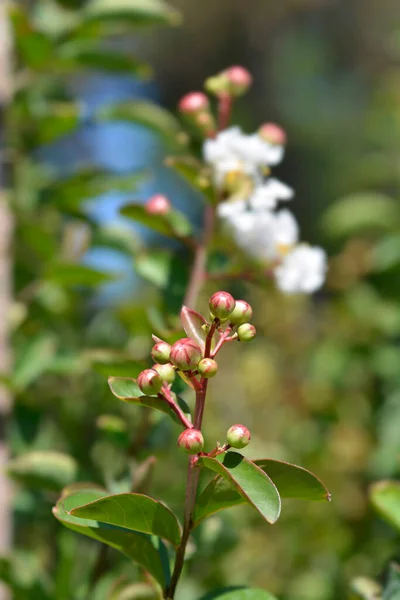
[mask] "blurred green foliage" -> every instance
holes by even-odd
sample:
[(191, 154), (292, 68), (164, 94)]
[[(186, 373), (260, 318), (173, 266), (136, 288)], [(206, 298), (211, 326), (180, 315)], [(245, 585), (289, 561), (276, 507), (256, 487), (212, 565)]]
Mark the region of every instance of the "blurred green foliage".
[[(317, 298), (283, 298), (266, 282), (261, 285), (218, 282), (253, 305), (259, 337), (252, 347), (229, 348), (220, 365), (221, 375), (211, 387), (206, 428), (211, 438), (221, 438), (232, 422), (246, 422), (254, 435), (247, 457), (263, 456), (292, 461), (310, 468), (326, 483), (334, 498), (331, 504), (296, 504), (287, 499), (283, 518), (273, 527), (260, 527), (259, 517), (242, 507), (217, 515), (196, 530), (185, 581), (180, 588), (180, 600), (199, 597), (212, 587), (250, 583), (286, 600), (331, 600), (349, 597), (395, 599), (399, 584), (395, 566), (386, 579), (388, 561), (399, 558), (399, 532), (375, 514), (369, 499), (370, 485), (379, 480), (400, 478), (400, 302), (399, 105), (398, 36), (388, 2), (372, 2), (366, 12), (361, 3), (340, 3), (330, 29), (326, 23), (332, 9), (307, 1), (270, 8), (270, 71), (251, 96), (252, 116), (240, 104), (238, 116), (250, 123), (253, 114), (269, 120), (268, 107), (296, 140), (288, 152), (294, 181), (302, 194), (310, 194), (303, 220), (315, 231), (316, 215), (324, 211), (318, 236), (333, 250), (327, 289)], [(15, 302), (11, 313), (15, 366), (8, 383), (16, 402), (8, 439), (14, 455), (9, 472), (17, 481), (14, 509), (15, 553), (0, 562), (0, 577), (12, 587), (15, 600), (118, 600), (151, 597), (139, 570), (113, 552), (105, 555), (96, 543), (63, 529), (50, 513), (63, 487), (75, 481), (92, 481), (116, 493), (130, 489), (147, 490), (179, 511), (183, 496), (186, 460), (175, 451), (176, 431), (164, 416), (114, 400), (106, 384), (107, 375), (134, 376), (148, 364), (151, 332), (173, 341), (179, 333), (176, 318), (186, 284), (191, 255), (184, 247), (134, 240), (129, 229), (95, 224), (84, 210), (86, 200), (108, 190), (134, 191), (145, 173), (120, 176), (86, 163), (67, 175), (49, 170), (37, 150), (82, 127), (82, 111), (68, 83), (73, 75), (90, 69), (148, 77), (151, 71), (146, 62), (108, 44), (128, 33), (141, 39), (143, 27), (178, 24), (179, 14), (161, 1), (39, 1), (28, 11), (25, 3), (14, 3), (11, 14), (17, 58), (14, 99), (8, 115), (8, 136), (13, 156), (15, 235)], [(163, 31), (160, 44), (185, 36), (205, 22), (216, 23), (203, 66), (198, 42), (176, 56), (176, 73), (181, 68), (180, 92), (202, 81), (219, 59), (226, 61), (218, 28), (222, 24), (214, 2), (184, 11), (189, 23), (183, 30)], [(88, 247), (113, 247), (134, 260), (143, 285), (135, 297), (105, 306), (96, 302), (99, 286), (117, 275), (81, 264)], [(151, 103), (137, 100), (100, 110), (95, 119), (138, 123), (158, 132), (174, 155), (181, 151), (180, 125), (170, 113)], [(251, 16), (255, 56), (262, 52), (261, 1)], [(205, 192), (196, 164), (173, 162), (201, 193)], [(372, 486), (373, 502), (390, 523), (399, 523), (398, 497), (393, 517), (375, 496), (382, 484)], [(329, 55), (342, 36), (357, 48), (343, 57)], [(157, 232), (182, 236), (182, 221), (158, 224)], [(131, 205), (124, 213), (142, 222), (140, 208)], [(202, 305), (218, 284), (210, 282), (203, 292)], [(219, 273), (218, 247), (209, 268)], [(225, 14), (240, 14), (238, 9), (224, 2)], [(352, 72), (343, 63), (350, 54), (356, 62)], [(242, 38), (237, 24), (230, 29), (233, 40)], [(164, 83), (165, 98), (172, 105), (170, 84)], [(370, 35), (376, 24), (380, 44)], [(333, 202), (324, 210), (324, 195)], [(306, 20), (315, 13), (316, 27)], [(352, 36), (358, 26), (365, 35)]]

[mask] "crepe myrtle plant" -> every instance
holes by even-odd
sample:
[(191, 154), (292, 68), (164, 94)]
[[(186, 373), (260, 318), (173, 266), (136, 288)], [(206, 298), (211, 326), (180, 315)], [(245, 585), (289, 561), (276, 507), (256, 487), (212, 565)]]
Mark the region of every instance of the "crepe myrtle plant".
[[(181, 323), (186, 335), (171, 345), (155, 336), (151, 357), (158, 361), (138, 375), (137, 379), (122, 377), (109, 377), (109, 385), (113, 394), (125, 402), (148, 407), (166, 413), (176, 424), (177, 450), (188, 454), (188, 467), (185, 492), (182, 486), (183, 509), (177, 516), (162, 502), (148, 495), (134, 493), (110, 494), (94, 485), (78, 484), (65, 490), (54, 509), (54, 515), (66, 526), (116, 548), (141, 566), (154, 590), (154, 598), (173, 599), (183, 570), (188, 541), (193, 530), (201, 525), (203, 521), (217, 512), (245, 503), (259, 514), (261, 519), (273, 525), (278, 519), (281, 511), (281, 498), (287, 497), (314, 500), (330, 499), (329, 493), (317, 477), (302, 467), (268, 458), (249, 460), (240, 451), (250, 443), (251, 434), (246, 424), (231, 424), (221, 442), (211, 443), (203, 427), (203, 418), (207, 402), (207, 391), (211, 379), (218, 376), (217, 356), (226, 344), (251, 342), (257, 333), (251, 321), (253, 309), (246, 301), (234, 298), (228, 292), (218, 291), (210, 298), (208, 318), (184, 305), (181, 311)], [(267, 600), (273, 597), (263, 590), (243, 588), (238, 597), (238, 591), (219, 592), (211, 598)], [(174, 383), (178, 375), (195, 396), (193, 417), (187, 405), (174, 391)], [(213, 476), (203, 487), (199, 485), (200, 475), (207, 472)]]

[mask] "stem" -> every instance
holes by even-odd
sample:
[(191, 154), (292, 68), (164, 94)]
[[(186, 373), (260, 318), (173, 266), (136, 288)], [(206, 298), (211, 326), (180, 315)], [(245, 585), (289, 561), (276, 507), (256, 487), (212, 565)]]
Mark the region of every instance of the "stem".
[(176, 403), (171, 394), (169, 387), (166, 385), (164, 385), (161, 392), (157, 395), (167, 403), (177, 416), (185, 428), (185, 429), (189, 429), (194, 428), (192, 424), (187, 418), (183, 412), (180, 408)]
[(213, 233), (215, 220), (215, 206), (207, 205), (205, 209), (204, 222), (204, 227), (203, 240), (198, 244), (195, 252), (194, 261), (189, 283), (186, 292), (184, 300), (185, 305), (195, 308), (200, 291), (205, 278), (208, 246), (211, 241)]

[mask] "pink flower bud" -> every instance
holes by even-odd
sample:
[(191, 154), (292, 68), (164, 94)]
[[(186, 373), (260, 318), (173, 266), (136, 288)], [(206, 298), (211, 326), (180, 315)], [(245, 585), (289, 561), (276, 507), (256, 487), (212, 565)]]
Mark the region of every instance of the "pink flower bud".
[(166, 215), (171, 209), (171, 204), (167, 197), (160, 194), (156, 194), (147, 201), (144, 206), (146, 210), (149, 214), (160, 215)]
[(165, 364), (170, 361), (171, 347), (167, 342), (162, 341), (157, 343), (152, 347), (151, 355), (154, 361), (161, 364)]
[(199, 452), (201, 452), (204, 446), (204, 439), (202, 434), (199, 430), (193, 429), (187, 429), (181, 433), (178, 439), (177, 445), (183, 450), (189, 454), (196, 454)]
[(171, 363), (167, 363), (165, 364), (156, 364), (152, 367), (160, 376), (163, 382), (170, 384), (174, 383), (175, 377), (175, 371), (174, 367)]
[(230, 322), (236, 325), (239, 325), (248, 322), (252, 317), (252, 308), (246, 301), (242, 300), (236, 300), (235, 307), (233, 311), (229, 317)]
[(264, 140), (272, 144), (279, 145), (285, 145), (287, 141), (287, 136), (284, 130), (279, 126), (273, 123), (265, 123), (259, 128), (258, 133)]
[(218, 292), (214, 293), (210, 300), (209, 307), (211, 312), (214, 317), (221, 319), (226, 319), (233, 311), (235, 307), (235, 301), (231, 294), (223, 291)]
[(243, 67), (238, 65), (236, 65), (231, 67), (224, 71), (225, 76), (229, 82), (232, 95), (241, 95), (248, 90), (252, 83), (252, 77), (249, 71)]
[(195, 370), (199, 362), (202, 358), (202, 352), (199, 346), (190, 338), (184, 338), (179, 340), (172, 345), (170, 359), (173, 364), (183, 371)]
[(153, 395), (158, 393), (161, 389), (162, 385), (162, 379), (160, 375), (153, 369), (146, 369), (139, 374), (137, 379), (137, 383), (139, 387), (144, 394), (149, 394)]
[(256, 329), (253, 324), (247, 323), (241, 324), (238, 328), (237, 332), (239, 341), (246, 342), (252, 341), (254, 338), (256, 334)]
[(218, 370), (218, 365), (216, 361), (210, 358), (203, 358), (198, 364), (197, 369), (200, 374), (205, 378), (211, 378), (215, 376)]
[(207, 110), (209, 106), (209, 101), (207, 96), (202, 92), (190, 92), (181, 98), (178, 105), (179, 111), (185, 114), (189, 115), (194, 113), (198, 113)]
[(243, 425), (237, 424), (230, 427), (227, 433), (227, 441), (230, 446), (234, 448), (241, 449), (247, 446), (250, 442), (251, 436), (249, 429)]

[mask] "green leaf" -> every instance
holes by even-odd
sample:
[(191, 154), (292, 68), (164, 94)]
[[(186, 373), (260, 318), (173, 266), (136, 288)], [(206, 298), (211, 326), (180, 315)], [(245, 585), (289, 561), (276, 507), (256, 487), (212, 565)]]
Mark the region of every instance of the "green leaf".
[[(277, 487), (279, 494), (282, 498), (292, 498), (312, 500), (330, 500), (330, 494), (317, 477), (305, 469), (292, 464), (270, 459), (259, 459), (252, 462), (264, 471)], [(195, 518), (196, 522), (222, 510), (245, 503), (245, 499), (239, 494), (229, 481), (218, 474), (206, 487), (199, 496), (196, 503)]]
[(61, 137), (70, 133), (76, 129), (80, 123), (81, 109), (79, 105), (69, 102), (62, 102), (58, 103), (52, 103), (47, 106), (46, 114), (42, 116), (37, 116), (33, 122), (35, 134), (35, 141), (34, 146), (39, 146), (43, 144), (49, 144)]
[(372, 269), (377, 272), (383, 272), (398, 266), (400, 265), (400, 234), (394, 234), (385, 237), (377, 242), (372, 252)]
[(120, 211), (121, 214), (143, 225), (156, 231), (161, 234), (169, 237), (178, 238), (186, 237), (190, 235), (192, 231), (191, 225), (184, 215), (178, 211), (171, 209), (166, 215), (158, 215), (150, 214), (143, 205), (134, 203), (124, 206)]
[(139, 77), (148, 78), (151, 74), (151, 68), (145, 63), (136, 59), (132, 56), (99, 47), (97, 41), (87, 40), (73, 40), (66, 43), (59, 47), (56, 59), (60, 60), (60, 68), (72, 70), (81, 69), (93, 69), (113, 73), (129, 73)]
[(202, 597), (200, 600), (276, 600), (276, 598), (266, 591), (261, 589), (248, 588), (242, 587), (232, 587), (230, 588), (226, 588), (209, 593)]
[(400, 530), (400, 482), (390, 481), (383, 481), (374, 484), (371, 488), (370, 497), (372, 503), (375, 508), (381, 515), (385, 519), (397, 529)]
[[(117, 398), (126, 402), (138, 405), (145, 406), (159, 410), (170, 416), (176, 423), (182, 426), (183, 425), (169, 405), (160, 398), (156, 396), (144, 396), (137, 384), (135, 379), (126, 377), (109, 377), (108, 383), (112, 392)], [(181, 409), (189, 420), (191, 420), (190, 409), (182, 398), (177, 398), (177, 402)]]
[[(281, 507), (281, 501), (277, 488), (271, 480), (260, 468), (237, 452), (228, 452), (215, 458), (205, 457), (201, 457), (198, 462), (199, 466), (204, 466), (220, 475), (234, 487), (243, 499), (246, 502), (253, 506), (266, 521), (272, 524), (279, 518)], [(196, 504), (194, 519), (196, 523), (205, 517), (203, 504)]]
[(391, 563), (389, 571), (388, 581), (385, 587), (383, 595), (381, 600), (399, 600), (400, 596), (400, 565), (395, 563)]
[(390, 231), (400, 223), (400, 212), (398, 203), (389, 197), (382, 194), (368, 193), (358, 193), (344, 198), (335, 203), (325, 214), (323, 220), (323, 226), (326, 232), (333, 237), (345, 237), (356, 234), (365, 233), (370, 233), (384, 231)]
[(69, 514), (76, 517), (93, 520), (138, 532), (157, 536), (166, 540), (175, 546), (179, 545), (181, 537), (180, 527), (177, 518), (171, 510), (161, 503), (146, 495), (130, 493), (125, 493), (101, 498), (88, 504), (75, 507)]
[(168, 284), (170, 276), (172, 261), (172, 255), (169, 251), (161, 249), (154, 249), (137, 254), (135, 261), (135, 269), (138, 274), (141, 277), (159, 288), (164, 289)]
[(143, 181), (145, 176), (145, 172), (140, 172), (130, 173), (126, 175), (118, 175), (109, 171), (92, 167), (86, 167), (68, 177), (58, 178), (52, 181), (43, 191), (44, 202), (51, 204), (60, 208), (79, 208), (84, 201), (112, 191), (127, 192), (134, 192)]
[(51, 60), (54, 52), (54, 44), (51, 38), (44, 33), (34, 28), (30, 22), (26, 11), (21, 6), (17, 6), (14, 2), (10, 9), (10, 17), (14, 32), (14, 38), (17, 49), (25, 66), (35, 69), (41, 69), (47, 66)]
[(62, 453), (46, 451), (34, 451), (22, 454), (9, 462), (7, 468), (8, 473), (12, 478), (25, 484), (26, 486), (34, 488), (59, 491), (76, 479), (78, 468), (77, 462), (71, 456)]
[(98, 489), (92, 488), (68, 495), (67, 492), (62, 496), (53, 509), (54, 516), (62, 523), (74, 531), (82, 534), (108, 545), (124, 554), (151, 574), (160, 584), (164, 588), (167, 584), (159, 553), (152, 542), (150, 536), (141, 533), (137, 533), (91, 520), (78, 518), (69, 514), (74, 508), (93, 501), (107, 495), (106, 492)]
[(329, 502), (331, 498), (330, 494), (324, 485), (313, 473), (302, 467), (286, 462), (269, 459), (259, 459), (252, 461), (267, 474), (277, 487), (280, 495), (284, 498), (288, 498), (303, 499), (315, 501), (328, 500)]
[(175, 25), (180, 23), (180, 13), (161, 0), (92, 0), (86, 7), (84, 13), (84, 22), (103, 22), (109, 23), (116, 21), (128, 22), (135, 26), (164, 25)]
[(50, 365), (54, 357), (56, 350), (56, 345), (55, 338), (51, 335), (43, 334), (26, 341), (21, 349), (17, 354), (16, 361), (12, 378), (12, 384), (15, 389), (20, 390), (25, 389), (46, 371)]
[(167, 157), (165, 162), (167, 166), (174, 170), (177, 173), (192, 187), (202, 195), (213, 202), (215, 201), (215, 189), (211, 182), (211, 181), (201, 162), (191, 157)]
[(140, 100), (105, 106), (100, 109), (97, 114), (98, 119), (102, 121), (125, 121), (143, 126), (150, 129), (170, 142), (175, 140), (175, 144), (179, 142), (178, 136), (181, 130), (179, 123), (169, 112), (156, 104), (149, 101)]
[(49, 265), (45, 274), (45, 279), (67, 287), (74, 286), (94, 287), (111, 281), (115, 279), (115, 275), (111, 273), (106, 273), (82, 264), (60, 262)]

